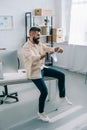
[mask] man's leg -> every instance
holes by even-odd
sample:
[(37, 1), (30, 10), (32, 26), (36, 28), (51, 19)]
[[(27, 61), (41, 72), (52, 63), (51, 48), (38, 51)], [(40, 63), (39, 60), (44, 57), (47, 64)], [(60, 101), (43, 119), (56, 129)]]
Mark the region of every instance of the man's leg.
[(65, 74), (63, 72), (59, 71), (58, 70), (58, 69), (50, 67), (48, 68), (44, 68), (44, 76), (53, 77), (57, 79), (58, 79), (59, 95), (60, 99), (59, 104), (62, 102), (66, 102), (67, 104), (72, 105), (72, 101), (71, 103), (66, 96), (65, 87)]
[(39, 111), (40, 113), (44, 112), (45, 101), (48, 94), (48, 91), (45, 83), (43, 78), (39, 79), (36, 79), (32, 80), (39, 90), (40, 91), (39, 104)]
[(58, 79), (59, 95), (61, 97), (65, 97), (65, 74), (61, 72), (54, 68), (50, 67), (48, 68), (44, 68), (44, 76), (52, 77)]
[(47, 87), (44, 81), (44, 70), (42, 70), (42, 78), (40, 79), (36, 79), (32, 80), (39, 90), (40, 91), (39, 104), (39, 111), (38, 115), (41, 120), (48, 122), (50, 121), (49, 117), (44, 113), (44, 109), (46, 97), (47, 97), (48, 93)]

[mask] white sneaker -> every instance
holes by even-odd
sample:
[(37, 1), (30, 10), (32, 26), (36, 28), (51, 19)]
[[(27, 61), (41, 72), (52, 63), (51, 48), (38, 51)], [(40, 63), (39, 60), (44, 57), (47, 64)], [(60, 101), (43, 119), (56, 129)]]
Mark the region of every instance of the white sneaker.
[(69, 98), (65, 97), (61, 97), (63, 98), (58, 98), (57, 100), (57, 104), (59, 108), (61, 105), (68, 105), (66, 104), (71, 105), (72, 105), (72, 102), (67, 99)]
[(48, 116), (43, 112), (44, 113), (40, 113), (38, 112), (39, 119), (43, 120), (41, 121), (49, 122), (50, 120)]
[(70, 101), (69, 100), (66, 96), (65, 99), (67, 103), (67, 104), (72, 105), (72, 102)]

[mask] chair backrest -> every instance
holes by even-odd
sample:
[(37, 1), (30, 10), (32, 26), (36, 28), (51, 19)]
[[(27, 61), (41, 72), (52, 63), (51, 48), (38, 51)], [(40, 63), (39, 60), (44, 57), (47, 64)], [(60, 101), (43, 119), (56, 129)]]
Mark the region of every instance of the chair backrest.
[(18, 59), (17, 50), (1, 50), (0, 53), (0, 62), (2, 62), (2, 68), (4, 73), (8, 73), (17, 72), (18, 70)]
[(3, 75), (2, 66), (2, 62), (0, 62), (0, 79), (3, 79)]

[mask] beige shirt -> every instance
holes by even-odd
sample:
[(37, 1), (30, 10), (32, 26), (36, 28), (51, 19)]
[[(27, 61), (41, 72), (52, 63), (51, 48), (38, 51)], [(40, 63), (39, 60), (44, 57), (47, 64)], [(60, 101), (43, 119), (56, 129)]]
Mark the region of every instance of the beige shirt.
[(28, 40), (24, 45), (22, 49), (23, 50), (22, 53), (23, 51), (23, 56), (25, 68), (27, 72), (27, 78), (30, 79), (36, 79), (41, 78), (41, 69), (44, 64), (45, 60), (45, 59), (44, 57), (41, 61), (40, 58), (41, 54), (45, 54), (47, 52), (51, 49), (54, 49), (50, 47), (49, 47), (44, 44), (40, 43), (38, 45), (34, 44), (33, 44)]

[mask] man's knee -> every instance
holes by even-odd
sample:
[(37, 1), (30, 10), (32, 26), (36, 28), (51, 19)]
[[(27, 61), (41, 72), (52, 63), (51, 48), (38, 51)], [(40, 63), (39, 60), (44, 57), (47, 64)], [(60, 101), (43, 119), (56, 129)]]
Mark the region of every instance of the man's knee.
[(65, 74), (63, 73), (61, 73), (61, 77), (60, 75), (59, 79), (64, 80), (65, 80)]
[(62, 76), (65, 80), (65, 75), (66, 74), (62, 73)]
[(49, 91), (45, 90), (40, 94), (44, 97), (47, 97), (48, 93), (48, 92)]

